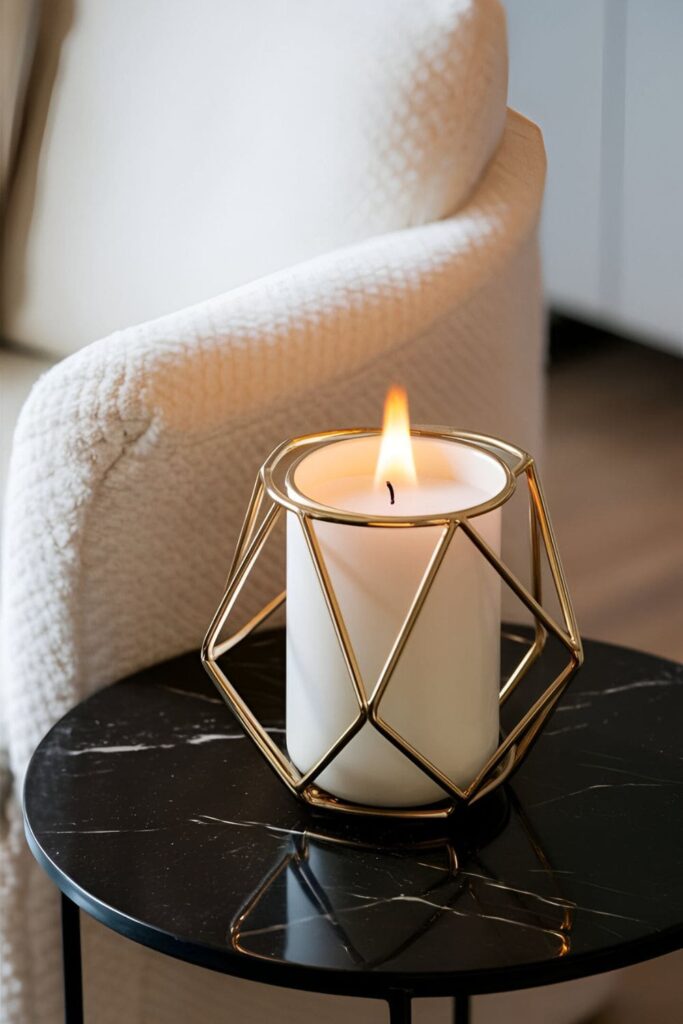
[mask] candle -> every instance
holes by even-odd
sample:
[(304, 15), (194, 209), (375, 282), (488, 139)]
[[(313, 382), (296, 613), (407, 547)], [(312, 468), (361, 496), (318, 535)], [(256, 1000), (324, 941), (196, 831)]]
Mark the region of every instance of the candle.
[[(467, 787), (498, 745), (500, 579), (465, 535), (456, 531), (380, 705), (382, 718), (462, 789)], [(410, 435), (406, 402), (402, 414), (394, 397), (387, 405), (383, 435), (349, 438), (326, 445), (305, 456), (294, 469), (289, 487), (314, 502), (343, 512), (390, 518), (432, 516), (476, 508), (501, 493), (506, 484), (505, 470), (495, 457), (461, 442)], [(313, 525), (368, 695), (374, 688), (443, 530), (443, 526), (372, 528), (317, 520)], [(292, 760), (302, 773), (310, 768), (357, 717), (359, 707), (298, 517), (287, 513), (287, 749)], [(445, 792), (367, 722), (315, 781), (324, 789), (345, 800), (377, 806), (409, 807), (443, 799)], [(497, 507), (476, 517), (476, 528), (496, 553), (500, 550), (501, 512)]]

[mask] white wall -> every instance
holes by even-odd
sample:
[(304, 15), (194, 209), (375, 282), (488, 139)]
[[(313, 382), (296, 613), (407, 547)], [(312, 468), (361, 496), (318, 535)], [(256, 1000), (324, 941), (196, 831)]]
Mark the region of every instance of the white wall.
[(551, 303), (569, 312), (648, 339), (652, 343), (683, 354), (683, 58), (683, 0), (506, 0), (510, 42), (510, 103), (541, 124), (548, 148), (549, 172), (543, 229), (546, 286)]
[(630, 0), (628, 7), (626, 46), (624, 168), (624, 213), (621, 311), (627, 322), (639, 329), (655, 331), (664, 340), (671, 336), (678, 338), (679, 350), (683, 352), (683, 1), (672, 0)]

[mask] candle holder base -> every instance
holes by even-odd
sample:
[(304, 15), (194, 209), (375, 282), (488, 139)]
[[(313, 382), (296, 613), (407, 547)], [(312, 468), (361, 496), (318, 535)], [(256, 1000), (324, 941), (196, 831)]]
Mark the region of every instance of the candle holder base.
[[(311, 501), (291, 487), (293, 468), (303, 456), (318, 448), (351, 437), (377, 436), (377, 430), (351, 430), (311, 435), (286, 442), (272, 453), (259, 472), (231, 565), (225, 592), (204, 640), (200, 657), (217, 689), (276, 774), (291, 791), (313, 809), (408, 820), (436, 820), (449, 818), (460, 805), (472, 804), (502, 784), (521, 763), (583, 659), (582, 646), (544, 495), (533, 458), (517, 447), (492, 437), (462, 431), (415, 429), (412, 435), (456, 442), (476, 448), (499, 460), (505, 471), (506, 485), (494, 499), (475, 507), (444, 514), (408, 518), (371, 516), (334, 510)], [(402, 736), (381, 716), (382, 703), (397, 665), (456, 532), (464, 535), (533, 616), (534, 638), (499, 691), (499, 703), (504, 705), (542, 654), (548, 634), (553, 635), (567, 651), (567, 662), (502, 739), (498, 747), (465, 789), (458, 785)], [(358, 709), (355, 719), (309, 770), (302, 773), (272, 739), (220, 667), (219, 658), (270, 617), (286, 600), (285, 590), (273, 598), (249, 622), (226, 639), (220, 639), (246, 581), (257, 562), (272, 531), (285, 511), (297, 515), (345, 664)], [(378, 680), (369, 689), (360, 672), (349, 634), (313, 526), (319, 520), (364, 528), (439, 527), (441, 534)], [(320, 788), (315, 781), (366, 723), (370, 725), (444, 791), (444, 802), (422, 807), (380, 807), (346, 802)], [(529, 510), (529, 540), (532, 586), (529, 590), (491, 548), (473, 524), (477, 517), (507, 502), (521, 477), (526, 481)], [(561, 612), (561, 624), (542, 605), (542, 551), (546, 557)]]

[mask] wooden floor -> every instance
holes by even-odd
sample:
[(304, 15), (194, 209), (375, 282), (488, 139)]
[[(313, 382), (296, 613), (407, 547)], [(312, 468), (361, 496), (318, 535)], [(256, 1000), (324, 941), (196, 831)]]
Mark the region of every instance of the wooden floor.
[[(642, 648), (683, 662), (683, 361), (634, 344), (622, 343), (582, 347), (571, 354), (563, 341), (558, 358), (551, 364), (548, 400), (548, 436), (544, 472), (551, 509), (582, 632), (588, 636)], [(679, 1024), (683, 1019), (683, 952), (643, 964), (624, 972), (615, 1001), (593, 1024)]]
[(683, 361), (636, 344), (612, 343), (595, 349), (581, 348), (573, 357), (564, 347), (550, 369), (547, 415), (548, 433), (544, 475), (555, 526), (582, 632), (588, 636), (636, 647), (683, 661)]

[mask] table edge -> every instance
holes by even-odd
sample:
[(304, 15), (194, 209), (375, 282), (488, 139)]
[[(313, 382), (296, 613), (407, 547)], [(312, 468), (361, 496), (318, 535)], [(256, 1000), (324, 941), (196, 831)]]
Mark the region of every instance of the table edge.
[(417, 998), (489, 994), (550, 985), (621, 969), (677, 950), (683, 943), (683, 925), (666, 929), (644, 939), (636, 939), (598, 953), (577, 954), (569, 959), (563, 957), (513, 966), (466, 971), (411, 974), (386, 971), (356, 972), (277, 962), (265, 957), (241, 954), (225, 949), (186, 941), (129, 916), (94, 897), (80, 887), (54, 863), (41, 847), (24, 812), (23, 817), (26, 839), (33, 856), (59, 890), (85, 913), (109, 929), (139, 944), (179, 960), (224, 974), (279, 987), (333, 995), (386, 999), (391, 991), (404, 991)]

